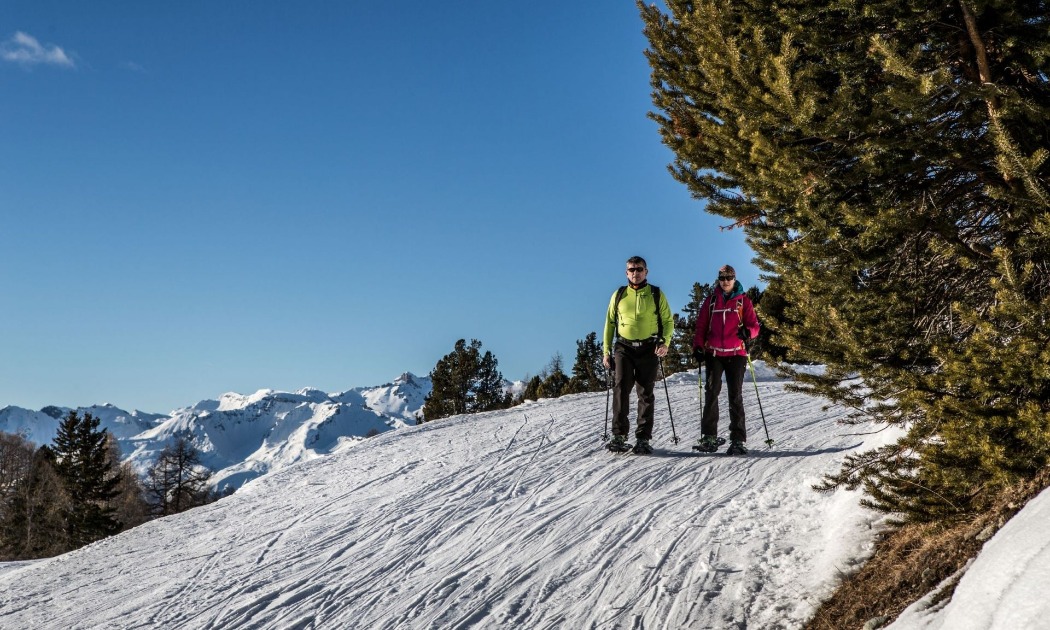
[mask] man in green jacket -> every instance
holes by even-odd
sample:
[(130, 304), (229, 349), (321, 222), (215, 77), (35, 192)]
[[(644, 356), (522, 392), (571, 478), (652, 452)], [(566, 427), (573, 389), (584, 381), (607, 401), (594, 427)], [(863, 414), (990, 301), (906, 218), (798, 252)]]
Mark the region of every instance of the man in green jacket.
[(638, 402), (635, 453), (647, 454), (652, 452), (651, 443), (654, 420), (654, 389), (661, 359), (667, 354), (673, 331), (672, 313), (664, 293), (647, 282), (647, 265), (643, 258), (635, 256), (628, 259), (626, 272), (628, 285), (617, 290), (610, 300), (604, 328), (603, 347), (603, 364), (614, 372), (613, 418), (612, 426), (613, 437), (608, 446), (610, 450), (622, 452), (630, 448), (626, 441), (629, 428), (630, 395), (632, 388), (637, 388)]

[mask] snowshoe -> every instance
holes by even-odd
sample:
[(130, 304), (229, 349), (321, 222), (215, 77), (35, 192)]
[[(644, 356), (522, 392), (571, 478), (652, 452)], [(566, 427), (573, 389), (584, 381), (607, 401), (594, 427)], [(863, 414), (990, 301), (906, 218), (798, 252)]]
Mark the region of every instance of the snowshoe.
[(615, 435), (606, 445), (607, 449), (615, 453), (622, 453), (630, 451), (632, 447), (626, 440), (625, 436)]
[(653, 453), (653, 449), (649, 441), (647, 440), (638, 439), (633, 449), (633, 453), (637, 455), (647, 455)]
[(693, 450), (705, 453), (712, 453), (717, 452), (719, 446), (726, 442), (725, 438), (713, 436), (714, 435), (707, 435), (700, 438), (695, 445), (691, 446)]
[(730, 445), (726, 452), (727, 455), (748, 455), (748, 450), (744, 442), (733, 440)]

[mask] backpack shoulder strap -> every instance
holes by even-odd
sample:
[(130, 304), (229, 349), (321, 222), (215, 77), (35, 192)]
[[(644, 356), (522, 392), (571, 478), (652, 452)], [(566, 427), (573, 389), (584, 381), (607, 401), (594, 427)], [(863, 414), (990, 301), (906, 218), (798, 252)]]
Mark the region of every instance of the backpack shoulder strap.
[(614, 326), (617, 333), (618, 333), (618, 323), (619, 317), (618, 306), (628, 287), (629, 286), (625, 285), (620, 287), (617, 291), (613, 307), (614, 317)]
[(712, 330), (713, 317), (714, 313), (715, 303), (717, 299), (716, 295), (717, 287), (708, 295), (709, 309), (708, 334), (710, 334)]
[(660, 312), (660, 290), (658, 286), (650, 284), (652, 297), (653, 297), (656, 314), (658, 331), (657, 333), (661, 343), (663, 338), (663, 323)]

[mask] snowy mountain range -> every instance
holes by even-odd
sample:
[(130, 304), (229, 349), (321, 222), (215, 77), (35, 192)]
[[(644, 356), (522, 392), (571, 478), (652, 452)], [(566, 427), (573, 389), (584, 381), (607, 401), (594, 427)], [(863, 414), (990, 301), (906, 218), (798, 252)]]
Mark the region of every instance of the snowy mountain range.
[[(77, 408), (78, 413), (89, 413), (100, 419), (100, 427), (107, 429), (117, 438), (125, 458), (143, 472), (175, 435), (188, 435), (200, 451), (203, 464), (215, 471), (212, 481), (219, 490), (228, 486), (239, 487), (249, 480), (292, 464), (334, 453), (379, 433), (415, 424), (415, 418), (431, 389), (430, 378), (405, 373), (390, 383), (374, 387), (360, 387), (336, 394), (329, 394), (313, 389), (285, 392), (263, 389), (251, 395), (228, 393), (215, 400), (205, 400), (167, 415), (125, 411), (109, 404)], [(60, 424), (71, 408), (49, 407), (35, 411), (10, 406), (0, 410), (0, 431), (20, 434), (38, 445), (51, 443)]]

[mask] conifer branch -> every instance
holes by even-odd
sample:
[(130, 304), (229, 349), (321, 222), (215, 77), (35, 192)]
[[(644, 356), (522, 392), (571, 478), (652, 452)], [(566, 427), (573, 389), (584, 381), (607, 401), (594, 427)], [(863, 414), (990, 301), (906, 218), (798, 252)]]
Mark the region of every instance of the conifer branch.
[(720, 226), (720, 231), (731, 230), (747, 226), (756, 222), (763, 216), (761, 213), (756, 213), (744, 217), (728, 225)]
[[(1032, 176), (1019, 149), (1001, 122), (1001, 104), (993, 78), (991, 64), (988, 57), (987, 49), (978, 29), (976, 19), (971, 9), (965, 0), (959, 1), (971, 44), (973, 45), (980, 79), (984, 85), (992, 87), (993, 91), (987, 100), (988, 111), (991, 125), (998, 139), (997, 144), (1015, 168), (1018, 168), (1027, 188), (1045, 205), (1050, 206), (1050, 197), (1044, 189)], [(1006, 168), (1001, 168), (1003, 177), (1007, 184), (1012, 184), (1015, 176)], [(1038, 151), (1031, 161), (1036, 165), (1041, 161)]]
[[(988, 59), (987, 50), (983, 40), (978, 30), (976, 19), (971, 9), (965, 0), (960, 0), (959, 4), (962, 11), (963, 17), (971, 43), (974, 46), (979, 76), (982, 83), (988, 85), (992, 85), (993, 81), (990, 63)], [(996, 99), (990, 106), (997, 110), (999, 105)]]

